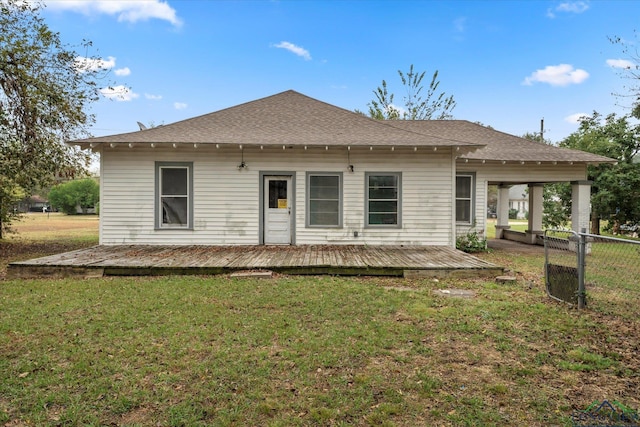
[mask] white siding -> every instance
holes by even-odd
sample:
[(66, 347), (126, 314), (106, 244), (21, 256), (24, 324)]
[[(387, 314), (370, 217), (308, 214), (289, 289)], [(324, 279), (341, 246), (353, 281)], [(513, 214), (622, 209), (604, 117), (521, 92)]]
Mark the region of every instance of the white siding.
[[(347, 149), (329, 148), (329, 150), (296, 148), (283, 150), (251, 148), (245, 150), (244, 159), (248, 166), (248, 170), (238, 171), (241, 154), (239, 148), (199, 147), (195, 149), (180, 147), (176, 149), (127, 148), (103, 149), (101, 157), (101, 244), (175, 244), (238, 245), (259, 244), (260, 208), (259, 204), (260, 172), (277, 171), (295, 172), (295, 244), (390, 244), (453, 245), (452, 211), (452, 192), (454, 188), (450, 150), (426, 151), (403, 149), (351, 149), (350, 162), (356, 168), (353, 173), (347, 171)], [(155, 163), (159, 162), (193, 162), (194, 184), (194, 230), (154, 230), (155, 200)], [(365, 172), (402, 172), (402, 227), (397, 229), (366, 228), (364, 214)], [(343, 228), (305, 228), (307, 171), (343, 173)]]

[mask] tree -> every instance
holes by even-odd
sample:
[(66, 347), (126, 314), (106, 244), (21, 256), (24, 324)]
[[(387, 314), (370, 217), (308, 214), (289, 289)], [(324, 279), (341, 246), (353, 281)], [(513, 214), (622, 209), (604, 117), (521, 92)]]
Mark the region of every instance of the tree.
[[(623, 54), (627, 57), (622, 64), (622, 76), (632, 81), (630, 86), (624, 87), (630, 94), (622, 94), (617, 96), (626, 97), (631, 97), (632, 101), (631, 112), (631, 116), (640, 119), (640, 53), (637, 48), (638, 43), (633, 41), (628, 41), (618, 36), (609, 37), (610, 42), (620, 46)], [(640, 41), (637, 30), (634, 30), (634, 38)]]
[(52, 188), (49, 194), (49, 201), (53, 207), (57, 208), (69, 215), (73, 215), (78, 213), (77, 209), (80, 208), (82, 212), (86, 214), (89, 208), (93, 208), (99, 201), (99, 186), (95, 180), (91, 178), (85, 178), (87, 179), (75, 180), (60, 184)]
[(15, 216), (12, 208), (16, 194), (25, 193), (30, 194), (34, 188), (50, 185), (56, 178), (83, 175), (89, 163), (89, 155), (66, 145), (64, 141), (89, 136), (86, 129), (95, 119), (84, 111), (90, 103), (98, 99), (97, 82), (98, 76), (104, 72), (97, 59), (81, 57), (61, 42), (59, 34), (51, 31), (39, 15), (40, 4), (18, 0), (2, 0), (0, 4), (0, 106), (0, 238)]
[(637, 155), (640, 150), (640, 125), (631, 125), (628, 116), (617, 117), (614, 113), (603, 118), (599, 113), (594, 112), (591, 117), (584, 117), (581, 121), (579, 129), (563, 140), (559, 145), (563, 147), (581, 150), (609, 157), (618, 160), (618, 165), (606, 164), (588, 167), (588, 179), (593, 181), (592, 190), (592, 234), (599, 234), (599, 224), (601, 219), (610, 219), (607, 228), (617, 232), (620, 226), (627, 222), (640, 222), (640, 165), (637, 161)]
[(440, 83), (438, 79), (438, 71), (436, 70), (433, 75), (424, 99), (422, 93), (424, 87), (422, 82), (426, 72), (416, 72), (413, 65), (410, 65), (409, 71), (405, 73), (398, 69), (401, 82), (406, 92), (403, 98), (403, 106), (399, 107), (394, 104), (394, 94), (388, 92), (387, 82), (383, 79), (380, 87), (373, 91), (375, 99), (368, 103), (370, 117), (381, 120), (414, 120), (447, 119), (452, 118), (451, 113), (456, 104), (452, 96), (446, 96), (444, 92), (436, 93)]

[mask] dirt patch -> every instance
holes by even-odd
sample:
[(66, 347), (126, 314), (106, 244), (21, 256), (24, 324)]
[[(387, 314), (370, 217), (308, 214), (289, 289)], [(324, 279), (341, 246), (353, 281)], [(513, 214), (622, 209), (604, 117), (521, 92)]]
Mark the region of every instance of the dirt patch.
[(537, 254), (544, 255), (544, 247), (539, 245), (533, 245), (502, 239), (490, 239), (487, 241), (487, 245), (490, 250), (504, 251), (506, 252), (520, 254)]

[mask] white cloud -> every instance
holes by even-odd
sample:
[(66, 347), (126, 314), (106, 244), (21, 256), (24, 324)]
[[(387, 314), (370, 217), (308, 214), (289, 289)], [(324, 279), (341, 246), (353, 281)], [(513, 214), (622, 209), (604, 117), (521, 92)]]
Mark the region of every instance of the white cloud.
[(283, 41), (273, 46), (275, 47), (284, 49), (290, 51), (296, 55), (301, 57), (307, 61), (312, 59), (310, 54), (307, 50), (302, 47), (296, 45), (286, 41)]
[(585, 113), (575, 113), (564, 118), (564, 121), (574, 124), (579, 124), (581, 119), (584, 118), (589, 117), (589, 114)]
[(116, 61), (116, 57), (109, 56), (108, 59), (93, 58), (81, 57), (79, 56), (74, 59), (74, 66), (78, 73), (103, 70), (108, 70), (115, 67)]
[(606, 64), (613, 68), (632, 69), (636, 69), (637, 67), (638, 66), (631, 61), (623, 59), (606, 59)]
[(115, 75), (118, 76), (127, 76), (131, 74), (131, 70), (127, 67), (125, 67), (123, 68), (114, 70)]
[(174, 104), (174, 108), (178, 110), (186, 109), (188, 105), (185, 103), (179, 102), (175, 102)]
[(182, 26), (182, 20), (177, 17), (176, 10), (169, 6), (168, 2), (160, 0), (95, 0), (91, 1), (83, 0), (73, 0), (57, 1), (47, 0), (46, 4), (48, 8), (62, 10), (69, 10), (91, 16), (99, 14), (105, 14), (117, 17), (118, 22), (129, 22), (134, 23), (151, 19), (159, 19), (167, 21), (177, 27)]
[(589, 77), (589, 73), (581, 69), (574, 69), (572, 65), (566, 64), (560, 64), (558, 65), (552, 65), (535, 71), (528, 77), (526, 77), (522, 84), (525, 85), (531, 85), (535, 82), (547, 83), (553, 86), (566, 86), (570, 84), (579, 84), (585, 81)]
[(465, 32), (466, 28), (466, 24), (467, 18), (465, 17), (460, 17), (456, 19), (455, 19), (453, 23), (455, 31), (461, 33)]
[(122, 85), (110, 87), (100, 89), (101, 94), (107, 98), (121, 102), (126, 102), (131, 101), (139, 97), (139, 95), (135, 93), (129, 88)]
[(589, 5), (588, 2), (582, 1), (577, 1), (573, 2), (564, 2), (560, 4), (554, 9), (559, 12), (574, 13), (582, 13), (589, 9)]
[(146, 99), (153, 100), (161, 100), (162, 98), (162, 96), (160, 95), (156, 95), (145, 93), (144, 95)]
[(550, 18), (556, 18), (556, 12), (563, 13), (570, 13), (579, 14), (584, 12), (590, 8), (589, 3), (584, 1), (570, 1), (566, 2), (563, 2), (559, 4), (554, 8), (547, 9), (547, 16)]

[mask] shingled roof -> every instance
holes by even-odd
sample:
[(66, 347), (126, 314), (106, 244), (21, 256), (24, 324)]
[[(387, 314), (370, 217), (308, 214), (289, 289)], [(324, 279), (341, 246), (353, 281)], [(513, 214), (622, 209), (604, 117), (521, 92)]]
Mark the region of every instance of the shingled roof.
[(459, 148), (459, 159), (512, 162), (516, 161), (539, 162), (613, 163), (613, 159), (585, 152), (561, 148), (533, 141), (508, 134), (464, 120), (439, 120), (417, 121), (402, 120), (386, 121), (374, 120), (362, 115), (309, 97), (289, 89), (284, 92), (190, 119), (135, 132), (71, 141), (71, 145), (79, 145), (84, 148), (98, 144), (135, 144), (139, 143), (158, 144), (220, 144), (275, 146), (336, 146), (455, 147)]
[(84, 146), (93, 143), (157, 143), (238, 144), (246, 145), (328, 146), (366, 146), (457, 147), (474, 149), (483, 145), (483, 143), (453, 140), (441, 137), (436, 134), (426, 135), (390, 125), (386, 122), (371, 119), (360, 114), (349, 111), (289, 90), (281, 93), (204, 115), (171, 124), (129, 133), (72, 141), (71, 144)]
[(472, 122), (461, 120), (438, 120), (420, 121), (398, 120), (389, 123), (396, 127), (421, 133), (427, 135), (434, 134), (444, 138), (485, 144), (485, 146), (473, 152), (460, 154), (459, 159), (514, 162), (518, 161), (533, 162), (570, 162), (596, 164), (601, 163), (616, 163), (614, 159), (586, 152), (558, 147), (504, 133)]

